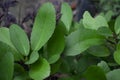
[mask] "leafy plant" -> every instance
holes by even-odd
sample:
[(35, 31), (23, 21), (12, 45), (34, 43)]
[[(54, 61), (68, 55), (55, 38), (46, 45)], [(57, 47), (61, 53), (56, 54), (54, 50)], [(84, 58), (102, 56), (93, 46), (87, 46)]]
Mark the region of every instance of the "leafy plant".
[[(72, 14), (70, 6), (66, 3), (63, 3), (61, 9), (61, 14), (63, 14), (60, 19), (59, 21), (57, 18), (56, 11), (54, 7), (51, 3), (45, 3), (39, 9), (34, 22), (30, 38), (29, 39), (27, 35), (25, 32), (21, 27), (16, 24), (12, 24), (9, 28), (5, 28), (1, 27), (0, 30), (0, 80), (50, 80), (54, 79), (59, 80), (84, 80), (82, 79), (89, 80), (119, 80), (120, 78), (118, 74), (119, 74), (120, 70), (119, 71), (120, 59), (120, 41), (119, 43), (120, 37), (120, 30), (119, 21), (120, 21), (119, 17), (115, 20), (111, 20), (110, 15), (112, 13), (108, 13), (109, 16), (104, 17), (104, 15), (97, 15), (96, 17), (92, 17), (87, 10), (84, 14), (83, 19), (79, 22), (72, 22)], [(67, 13), (66, 9), (69, 10)]]

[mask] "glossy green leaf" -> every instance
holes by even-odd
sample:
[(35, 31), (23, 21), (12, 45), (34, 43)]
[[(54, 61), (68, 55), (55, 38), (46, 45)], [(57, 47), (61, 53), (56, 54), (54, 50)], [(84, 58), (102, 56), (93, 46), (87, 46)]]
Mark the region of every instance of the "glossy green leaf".
[(47, 53), (47, 58), (50, 64), (55, 63), (60, 57), (60, 56), (64, 49), (65, 43), (64, 35), (62, 31), (60, 30), (61, 26), (57, 26), (53, 35), (48, 42), (47, 47), (47, 51), (48, 55)]
[(14, 68), (14, 58), (12, 54), (9, 49), (9, 48), (10, 47), (5, 44), (1, 42), (0, 43), (0, 47), (1, 45), (0, 50), (0, 80), (12, 80)]
[(114, 28), (117, 35), (118, 34), (120, 33), (120, 16), (118, 16), (115, 22)]
[(54, 7), (51, 3), (46, 3), (42, 5), (38, 11), (37, 15), (35, 19), (34, 25), (32, 30), (31, 39), (31, 44), (32, 50), (39, 50), (49, 39), (52, 35), (54, 31), (56, 23), (56, 16), (54, 15), (56, 15)]
[(85, 71), (84, 76), (86, 79), (87, 80), (107, 80), (104, 72), (100, 67), (96, 66), (91, 66)]
[(39, 53), (37, 51), (33, 51), (30, 56), (29, 60), (24, 63), (27, 64), (33, 64), (35, 62), (39, 59)]
[(73, 19), (72, 15), (73, 16), (71, 8), (68, 3), (62, 3), (61, 11), (62, 15), (61, 20), (63, 22), (65, 26), (67, 31), (69, 32), (72, 21), (72, 17)]
[(110, 55), (110, 53), (108, 49), (105, 45), (96, 45), (91, 47), (88, 49), (88, 51), (89, 53), (95, 56), (100, 57), (105, 57)]
[(83, 28), (81, 28), (76, 31), (71, 33), (66, 39), (66, 48), (64, 54), (71, 56), (74, 56), (79, 54), (86, 50), (90, 47), (96, 45), (98, 45), (104, 42), (104, 37), (100, 35), (94, 30), (87, 29)]
[(14, 24), (10, 26), (10, 37), (13, 44), (16, 48), (22, 55), (27, 56), (29, 53), (30, 47), (28, 38), (25, 32), (23, 31), (25, 30), (23, 30), (17, 25)]
[(116, 69), (112, 71), (110, 71), (110, 72), (106, 74), (107, 80), (120, 80), (120, 69)]
[(110, 69), (108, 65), (105, 61), (101, 61), (101, 62), (96, 65), (100, 67), (104, 70), (105, 73), (107, 73), (111, 70)]
[(50, 66), (46, 59), (40, 57), (38, 61), (30, 66), (30, 69), (29, 74), (32, 79), (37, 80), (42, 80), (49, 76), (50, 74)]
[(106, 19), (102, 16), (99, 15), (94, 18), (92, 17), (88, 11), (86, 11), (83, 16), (83, 24), (85, 28), (96, 30), (101, 27), (108, 27), (108, 25)]

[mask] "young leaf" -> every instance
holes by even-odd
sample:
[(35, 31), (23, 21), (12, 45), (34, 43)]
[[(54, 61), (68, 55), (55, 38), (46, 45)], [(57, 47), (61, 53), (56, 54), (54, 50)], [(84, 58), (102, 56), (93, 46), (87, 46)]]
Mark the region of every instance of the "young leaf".
[(104, 72), (100, 67), (96, 66), (91, 66), (85, 71), (84, 76), (86, 79), (87, 80), (107, 80)]
[(101, 61), (101, 62), (96, 65), (100, 67), (104, 70), (105, 73), (107, 73), (111, 70), (110, 69), (108, 65), (105, 61)]
[(1, 42), (0, 43), (0, 47), (1, 45), (0, 50), (0, 80), (12, 80), (14, 68), (14, 58), (12, 54), (9, 49), (10, 49), (9, 46), (8, 46), (5, 44)]
[(30, 56), (30, 59), (26, 62), (24, 63), (27, 64), (32, 64), (38, 60), (39, 58), (39, 53), (37, 51), (33, 51)]
[(30, 66), (30, 69), (29, 74), (32, 79), (37, 80), (42, 80), (49, 76), (50, 74), (50, 66), (48, 62), (47, 63), (47, 59), (46, 61), (45, 59), (40, 57), (38, 61)]
[(96, 45), (91, 47), (87, 50), (88, 52), (89, 53), (95, 56), (100, 57), (105, 57), (110, 55), (110, 53), (107, 47), (104, 46), (106, 45)]
[(32, 50), (39, 50), (49, 39), (52, 35), (54, 31), (56, 23), (56, 16), (54, 15), (56, 15), (54, 7), (51, 3), (45, 3), (45, 5), (44, 3), (38, 11), (37, 15), (35, 19), (34, 25), (32, 30), (31, 39), (31, 44)]
[(108, 27), (108, 25), (106, 19), (102, 16), (99, 15), (94, 18), (92, 17), (88, 11), (86, 11), (83, 16), (83, 24), (85, 28), (96, 30), (101, 27)]
[(115, 22), (114, 28), (117, 35), (118, 34), (120, 33), (120, 16), (118, 16)]
[(59, 59), (61, 54), (64, 49), (65, 45), (65, 41), (63, 32), (60, 30), (61, 26), (57, 26), (53, 35), (48, 42), (47, 47), (47, 54), (48, 52), (47, 57), (50, 64), (54, 63)]
[(71, 33), (66, 39), (66, 48), (64, 53), (69, 56), (74, 56), (79, 54), (86, 50), (90, 47), (96, 45), (100, 45), (98, 44), (104, 43), (104, 37), (100, 35), (94, 30), (93, 30), (82, 28), (79, 29)]
[(14, 24), (10, 26), (10, 37), (13, 44), (16, 48), (22, 55), (27, 56), (29, 53), (30, 47), (28, 38), (25, 32), (17, 25)]
[(61, 21), (63, 22), (65, 26), (67, 31), (69, 32), (72, 21), (72, 17), (73, 19), (72, 15), (73, 16), (71, 8), (67, 3), (62, 3), (61, 13), (62, 13)]
[(120, 69), (116, 69), (112, 71), (110, 71), (110, 72), (106, 74), (107, 80), (120, 80), (120, 74), (119, 76), (120, 70)]

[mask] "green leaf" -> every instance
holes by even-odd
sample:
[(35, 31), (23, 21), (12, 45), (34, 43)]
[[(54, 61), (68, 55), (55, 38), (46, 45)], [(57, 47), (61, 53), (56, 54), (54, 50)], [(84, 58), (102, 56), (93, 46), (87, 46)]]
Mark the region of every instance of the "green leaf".
[(30, 47), (28, 38), (25, 32), (23, 31), (25, 30), (23, 30), (17, 25), (14, 24), (10, 26), (10, 37), (13, 44), (16, 48), (22, 55), (27, 56), (29, 53)]
[(108, 25), (106, 19), (102, 16), (99, 15), (94, 18), (92, 17), (88, 11), (86, 11), (83, 16), (83, 24), (85, 28), (96, 30), (101, 27), (108, 27)]
[(104, 72), (100, 67), (96, 66), (91, 66), (85, 71), (84, 76), (86, 79), (87, 80), (107, 80)]
[(120, 80), (120, 76), (119, 72), (120, 74), (120, 69), (116, 69), (112, 71), (110, 71), (110, 72), (106, 74), (107, 80)]
[(62, 15), (61, 20), (64, 24), (66, 28), (67, 31), (69, 32), (72, 21), (73, 16), (71, 8), (68, 3), (62, 3), (61, 11)]
[(108, 65), (105, 61), (101, 61), (101, 62), (96, 65), (100, 67), (104, 70), (105, 73), (107, 73), (111, 70), (110, 69)]
[(118, 44), (117, 47), (117, 49), (114, 53), (114, 59), (120, 66), (120, 44)]
[(120, 66), (120, 50), (116, 51), (114, 53), (114, 59)]
[(59, 71), (60, 67), (61, 63), (62, 65), (62, 60), (60, 58), (56, 63), (52, 64), (51, 65), (51, 75), (53, 75)]
[(1, 42), (0, 41), (0, 46), (3, 46), (1, 47), (0, 48), (0, 80), (12, 80), (14, 68), (14, 58), (12, 54), (9, 49), (9, 48), (10, 47), (5, 44)]
[(106, 37), (113, 36), (113, 34), (111, 30), (107, 27), (100, 27), (98, 30), (99, 34), (100, 34)]
[(97, 64), (99, 60), (98, 58), (91, 55), (85, 52), (85, 55), (84, 53), (78, 61), (77, 64), (78, 68), (77, 66), (77, 73), (78, 71), (81, 75), (82, 74), (86, 71), (89, 66)]
[(0, 30), (0, 41), (8, 45), (13, 49), (12, 52), (14, 56), (14, 60), (17, 61), (21, 59), (22, 59), (22, 57), (17, 51), (17, 50), (12, 43), (10, 39), (9, 29), (4, 27), (1, 27)]
[(98, 34), (97, 31), (83, 28), (81, 28), (76, 31), (71, 33), (66, 39), (66, 48), (64, 54), (68, 55), (69, 56), (74, 56), (79, 54), (86, 50), (90, 47), (96, 45), (102, 44), (104, 41), (104, 37)]
[(110, 21), (113, 15), (113, 11), (109, 10), (105, 15), (105, 17), (108, 23)]
[(29, 74), (32, 79), (37, 80), (42, 80), (49, 76), (50, 74), (50, 66), (46, 59), (40, 57), (38, 61), (30, 66), (30, 69)]
[(105, 57), (110, 55), (110, 53), (108, 49), (105, 45), (96, 45), (91, 47), (88, 49), (88, 51), (89, 53), (95, 56), (100, 57)]
[(14, 76), (13, 80), (30, 80), (30, 78), (27, 71), (24, 70), (26, 69), (22, 68), (24, 67), (16, 63), (14, 65)]
[(120, 16), (118, 16), (115, 22), (114, 28), (117, 35), (118, 34), (120, 33)]
[(65, 41), (63, 32), (60, 30), (61, 26), (57, 26), (53, 35), (48, 42), (47, 47), (47, 58), (50, 64), (55, 63), (60, 57), (60, 56), (64, 49), (65, 45)]
[(39, 50), (49, 39), (52, 35), (54, 31), (56, 23), (56, 16), (54, 15), (56, 15), (54, 7), (51, 3), (45, 3), (45, 5), (44, 3), (38, 11), (37, 15), (35, 19), (34, 25), (32, 30), (31, 39), (31, 44), (32, 50)]
[(32, 64), (38, 60), (39, 58), (39, 53), (37, 51), (33, 51), (30, 56), (29, 60), (26, 62), (24, 63), (27, 64)]
[(12, 43), (10, 39), (9, 30), (8, 28), (3, 27), (1, 28), (0, 29), (0, 41), (1, 41), (7, 44), (13, 48), (15, 49), (15, 48)]

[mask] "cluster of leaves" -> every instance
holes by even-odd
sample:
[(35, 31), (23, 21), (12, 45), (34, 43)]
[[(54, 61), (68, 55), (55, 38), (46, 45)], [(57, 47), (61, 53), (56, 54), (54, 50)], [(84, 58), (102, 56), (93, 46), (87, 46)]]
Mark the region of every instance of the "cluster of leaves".
[(51, 76), (55, 76), (60, 80), (83, 80), (81, 79), (90, 80), (120, 80), (119, 74), (120, 72), (119, 66), (120, 64), (120, 45), (119, 41), (120, 37), (119, 32), (120, 34), (120, 27), (119, 23), (120, 19), (120, 15), (116, 20), (111, 20), (111, 17), (109, 13), (104, 15), (99, 15), (94, 18), (86, 11), (83, 16), (83, 19), (79, 22), (72, 22), (72, 11), (70, 7), (67, 3), (62, 3), (61, 8), (61, 12), (62, 16), (58, 22), (56, 22), (56, 11), (54, 7), (51, 3), (44, 3), (38, 11), (37, 15), (36, 15), (31, 34), (30, 39), (28, 37), (23, 29), (17, 25), (16, 24), (12, 24), (9, 28), (1, 27), (0, 30), (0, 80), (44, 80), (51, 78)]
[[(115, 14), (112, 15), (117, 16), (120, 14), (120, 0), (108, 0), (110, 1), (106, 0), (98, 0), (100, 1), (99, 4), (99, 8), (102, 12), (106, 12), (110, 10)], [(101, 8), (101, 6), (102, 6), (102, 7)]]

